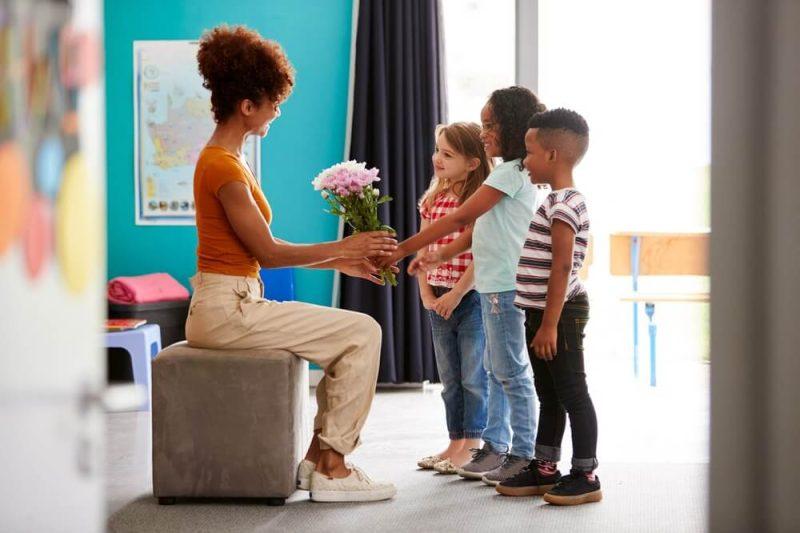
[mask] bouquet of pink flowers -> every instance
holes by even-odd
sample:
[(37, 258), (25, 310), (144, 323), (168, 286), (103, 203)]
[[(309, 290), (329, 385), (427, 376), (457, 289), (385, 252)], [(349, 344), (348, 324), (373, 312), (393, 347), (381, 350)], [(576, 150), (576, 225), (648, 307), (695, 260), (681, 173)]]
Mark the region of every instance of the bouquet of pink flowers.
[[(334, 165), (320, 173), (312, 182), (315, 190), (321, 191), (322, 197), (327, 201), (331, 208), (328, 212), (342, 218), (352, 229), (354, 233), (366, 231), (376, 231), (383, 230), (396, 233), (394, 229), (384, 224), (379, 220), (377, 210), (379, 205), (392, 200), (390, 196), (380, 196), (380, 192), (373, 184), (381, 180), (378, 176), (379, 170), (375, 168), (367, 169), (365, 163), (353, 161), (349, 161)], [(393, 286), (398, 285), (395, 275), (387, 266), (381, 269), (382, 279)]]

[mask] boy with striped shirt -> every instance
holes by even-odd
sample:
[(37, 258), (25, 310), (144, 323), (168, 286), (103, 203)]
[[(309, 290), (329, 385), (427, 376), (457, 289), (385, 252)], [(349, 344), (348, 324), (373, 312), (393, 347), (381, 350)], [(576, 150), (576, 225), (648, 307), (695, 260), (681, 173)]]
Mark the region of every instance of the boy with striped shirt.
[[(526, 318), (525, 328), (536, 391), (540, 402), (539, 424), (535, 444), (535, 458), (518, 475), (499, 484), (495, 489), (502, 494), (516, 496), (543, 494), (546, 502), (559, 505), (571, 505), (600, 501), (602, 497), (599, 478), (593, 473), (596, 468), (597, 419), (586, 383), (583, 354), (584, 329), (589, 317), (588, 296), (577, 275), (586, 255), (590, 224), (584, 196), (574, 187), (572, 170), (580, 161), (588, 148), (588, 124), (578, 113), (564, 109), (555, 109), (534, 115), (529, 121), (525, 141), (527, 154), (523, 162), (533, 183), (550, 185), (551, 192), (537, 210), (529, 228), (517, 269), (515, 305), (525, 310)], [(572, 468), (570, 474), (562, 477), (557, 468), (567, 413), (570, 421), (573, 444)]]

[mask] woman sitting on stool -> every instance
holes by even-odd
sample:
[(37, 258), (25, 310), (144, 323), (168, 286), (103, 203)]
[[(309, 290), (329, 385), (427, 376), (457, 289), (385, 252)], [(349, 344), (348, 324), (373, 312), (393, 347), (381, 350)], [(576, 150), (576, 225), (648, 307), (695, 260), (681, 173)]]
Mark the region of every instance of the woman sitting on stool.
[(299, 302), (278, 303), (264, 299), (259, 267), (299, 266), (328, 269), (380, 283), (378, 271), (369, 258), (390, 255), (396, 248), (396, 241), (388, 232), (365, 232), (333, 242), (305, 245), (293, 244), (274, 237), (270, 229), (272, 210), (241, 152), (248, 135), (266, 136), (272, 121), (280, 115), (279, 105), (290, 95), (294, 82), (294, 70), (280, 46), (248, 28), (220, 26), (203, 35), (197, 57), (205, 88), (210, 90), (216, 129), (198, 158), (194, 176), (194, 193), (198, 239), (198, 272), (191, 282), (195, 289), (186, 326), (187, 340), (191, 346), (218, 349), (284, 349), (323, 368), (325, 375), (316, 390), (318, 410), (314, 423), (314, 438), (298, 470), (298, 488), (310, 490), (315, 501), (372, 501), (392, 498), (396, 491), (394, 485), (372, 482), (361, 470), (343, 460), (359, 443), (359, 436), (373, 401), (378, 373), (382, 329), (369, 315)]

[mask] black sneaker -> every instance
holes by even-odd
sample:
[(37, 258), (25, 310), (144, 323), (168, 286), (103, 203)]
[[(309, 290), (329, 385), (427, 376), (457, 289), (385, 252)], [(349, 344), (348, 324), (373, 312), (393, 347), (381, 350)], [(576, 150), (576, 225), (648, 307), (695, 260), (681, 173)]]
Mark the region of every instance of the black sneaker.
[(545, 494), (543, 498), (548, 503), (556, 505), (577, 505), (586, 503), (597, 502), (602, 499), (602, 492), (599, 477), (595, 476), (595, 481), (589, 481), (584, 472), (573, 469), (569, 475), (562, 477), (559, 483), (552, 489)]
[(524, 468), (514, 476), (499, 483), (495, 488), (498, 493), (509, 496), (528, 496), (543, 495), (555, 486), (562, 477), (558, 469), (552, 474), (544, 476), (538, 471), (538, 462), (534, 459)]

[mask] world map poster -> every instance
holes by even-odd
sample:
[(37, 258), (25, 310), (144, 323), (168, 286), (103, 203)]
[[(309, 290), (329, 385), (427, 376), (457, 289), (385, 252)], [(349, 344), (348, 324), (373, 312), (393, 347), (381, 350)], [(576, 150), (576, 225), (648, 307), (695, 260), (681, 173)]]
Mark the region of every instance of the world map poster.
[[(157, 41), (134, 41), (134, 112), (135, 208), (137, 225), (193, 225), (195, 220), (195, 208), (193, 198), (193, 175), (197, 158), (213, 131), (215, 125), (211, 111), (210, 92), (203, 87), (196, 60), (199, 42), (185, 40)], [(255, 135), (247, 139), (244, 154), (251, 171), (258, 178), (260, 174), (260, 139)]]

